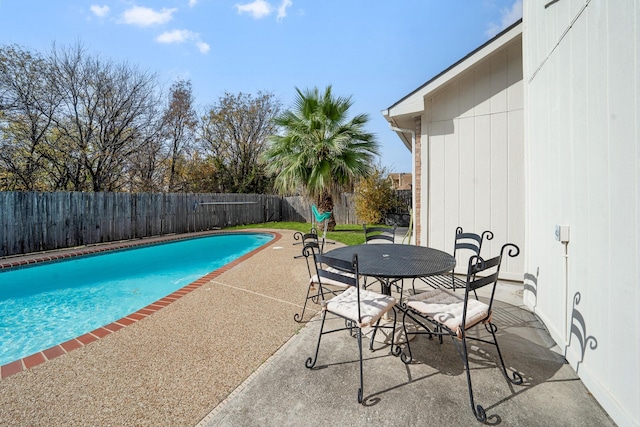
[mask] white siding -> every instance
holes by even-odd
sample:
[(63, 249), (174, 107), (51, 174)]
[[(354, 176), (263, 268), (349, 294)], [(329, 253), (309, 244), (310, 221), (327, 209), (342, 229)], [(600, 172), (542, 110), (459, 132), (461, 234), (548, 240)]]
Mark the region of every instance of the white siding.
[[(461, 226), (466, 231), (480, 232), (491, 229), (495, 236), (493, 241), (487, 241), (483, 247), (483, 255), (497, 255), (503, 243), (511, 242), (524, 247), (524, 163), (522, 57), (521, 37), (516, 38), (467, 71), (453, 79), (445, 86), (425, 98), (425, 111), (422, 117), (422, 140), (428, 149), (423, 149), (422, 164), (428, 161), (429, 169), (428, 186), (423, 187), (422, 200), (429, 200), (429, 211), (422, 214), (421, 221), (429, 223), (422, 230), (421, 240), (423, 244), (452, 252), (456, 226)], [(522, 256), (508, 262), (504, 267), (502, 277), (514, 280), (523, 280), (524, 262)], [(463, 272), (465, 267), (461, 262), (456, 271)]]
[[(640, 144), (639, 139), (640, 3), (636, 0), (562, 0), (546, 8), (541, 2), (525, 2), (524, 18), (525, 90), (527, 122), (525, 126), (526, 180), (527, 186), (525, 272), (537, 277), (536, 292), (525, 292), (525, 301), (541, 318), (562, 349), (572, 337), (567, 357), (591, 392), (619, 425), (640, 425), (640, 318), (638, 314), (640, 303)], [(579, 291), (581, 299), (576, 308), (585, 319), (586, 334), (598, 341), (595, 348), (587, 347), (583, 356), (576, 336), (569, 333), (574, 297)], [(570, 238), (565, 259), (564, 246), (553, 237), (555, 224), (570, 225)]]

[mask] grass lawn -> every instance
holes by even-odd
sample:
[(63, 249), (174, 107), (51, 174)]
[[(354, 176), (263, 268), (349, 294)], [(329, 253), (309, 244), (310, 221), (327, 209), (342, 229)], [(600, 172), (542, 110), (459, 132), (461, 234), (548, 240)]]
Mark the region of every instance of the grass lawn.
[[(362, 225), (336, 225), (336, 230), (332, 232), (327, 232), (327, 241), (337, 241), (347, 245), (356, 245), (364, 243), (364, 235)], [(268, 222), (270, 223), (253, 224), (241, 226), (237, 226), (225, 228), (227, 230), (254, 228), (261, 228), (280, 229), (296, 231), (307, 233), (311, 230), (311, 223), (289, 222)], [(320, 236), (323, 232), (322, 228), (317, 230)]]

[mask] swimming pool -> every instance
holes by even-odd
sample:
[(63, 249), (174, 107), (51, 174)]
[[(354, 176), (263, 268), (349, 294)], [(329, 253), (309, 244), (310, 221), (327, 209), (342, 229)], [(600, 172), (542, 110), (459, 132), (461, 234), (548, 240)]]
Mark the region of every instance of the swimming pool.
[(131, 314), (267, 243), (273, 239), (273, 234), (253, 233), (236, 234), (223, 234), (152, 245), (82, 257), (24, 268), (0, 272), (0, 366), (46, 349), (87, 333)]

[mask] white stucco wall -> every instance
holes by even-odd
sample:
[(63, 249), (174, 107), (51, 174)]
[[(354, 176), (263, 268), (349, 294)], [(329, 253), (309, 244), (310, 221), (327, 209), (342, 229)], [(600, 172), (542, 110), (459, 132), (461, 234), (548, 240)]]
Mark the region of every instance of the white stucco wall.
[[(483, 244), (483, 256), (498, 255), (503, 243), (512, 242), (524, 248), (524, 129), (522, 65), (522, 41), (519, 35), (508, 44), (424, 99), (425, 108), (422, 117), (422, 165), (428, 165), (428, 170), (419, 171), (423, 181), (421, 200), (428, 200), (428, 208), (421, 211), (422, 225), (420, 239), (422, 244), (452, 252), (455, 230), (459, 225), (466, 231), (480, 233), (486, 229), (494, 232), (494, 239)], [(523, 280), (524, 260), (521, 256), (506, 261), (501, 270), (502, 279)], [(464, 272), (467, 265), (461, 262), (455, 271)]]
[[(548, 2), (524, 1), (524, 42), (526, 202), (525, 290), (525, 303), (537, 313), (562, 349), (571, 338), (567, 358), (591, 392), (619, 425), (640, 425), (640, 269), (640, 142), (640, 53), (640, 3), (636, 0), (561, 0), (545, 7)], [(569, 334), (575, 308), (584, 317), (586, 346), (581, 346), (578, 334)], [(570, 242), (566, 246), (554, 238), (555, 225), (570, 226)], [(575, 305), (574, 298), (579, 291), (580, 303)]]

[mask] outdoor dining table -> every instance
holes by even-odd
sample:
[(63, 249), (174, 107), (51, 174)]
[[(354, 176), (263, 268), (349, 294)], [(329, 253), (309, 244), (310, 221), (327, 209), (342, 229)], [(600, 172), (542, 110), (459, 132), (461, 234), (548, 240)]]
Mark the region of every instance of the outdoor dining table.
[(360, 275), (364, 276), (373, 277), (380, 280), (383, 286), (383, 293), (389, 295), (391, 285), (398, 280), (430, 276), (449, 272), (455, 267), (456, 261), (453, 256), (445, 252), (432, 248), (414, 245), (398, 244), (364, 244), (337, 248), (325, 253), (327, 257), (348, 261), (352, 260), (354, 254), (358, 254), (358, 267)]
[[(354, 253), (358, 255), (358, 269), (360, 275), (374, 278), (380, 281), (383, 294), (391, 295), (391, 286), (398, 281), (405, 279), (411, 279), (446, 273), (452, 270), (456, 264), (456, 259), (448, 253), (429, 247), (401, 244), (364, 244), (360, 245), (347, 246), (334, 249), (325, 253), (326, 257), (347, 261), (352, 261)], [(375, 341), (388, 342), (389, 338), (377, 333)], [(399, 341), (397, 335), (395, 340)]]

